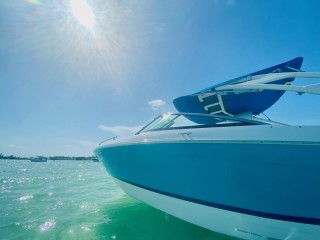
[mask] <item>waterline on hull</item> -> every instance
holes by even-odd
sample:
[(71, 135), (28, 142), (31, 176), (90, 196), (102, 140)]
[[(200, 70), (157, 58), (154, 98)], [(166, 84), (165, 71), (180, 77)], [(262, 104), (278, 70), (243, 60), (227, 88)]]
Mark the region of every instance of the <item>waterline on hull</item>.
[(244, 239), (251, 239), (258, 240), (271, 238), (282, 239), (302, 239), (309, 240), (316, 239), (320, 234), (320, 227), (315, 225), (305, 224), (271, 219), (254, 216), (216, 208), (179, 199), (161, 194), (141, 188), (117, 179), (114, 179), (117, 183), (127, 194), (156, 208), (169, 213), (179, 218), (211, 230), (228, 235)]

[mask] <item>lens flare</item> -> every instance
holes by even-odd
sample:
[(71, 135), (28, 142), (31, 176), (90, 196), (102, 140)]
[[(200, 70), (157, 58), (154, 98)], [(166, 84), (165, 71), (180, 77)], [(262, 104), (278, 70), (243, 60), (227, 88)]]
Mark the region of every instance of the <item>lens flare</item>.
[(43, 3), (39, 0), (25, 0), (28, 2), (32, 4), (35, 4), (40, 5)]
[(86, 0), (71, 0), (70, 3), (73, 16), (77, 19), (80, 24), (89, 30), (93, 28), (95, 24), (95, 16), (92, 8), (88, 3)]

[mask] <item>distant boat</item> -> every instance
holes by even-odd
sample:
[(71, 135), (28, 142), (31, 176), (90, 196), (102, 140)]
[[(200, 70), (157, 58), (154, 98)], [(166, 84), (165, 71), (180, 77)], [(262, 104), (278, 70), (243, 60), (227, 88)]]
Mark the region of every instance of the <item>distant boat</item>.
[(94, 156), (91, 158), (93, 162), (99, 162), (99, 160), (97, 156)]
[[(253, 239), (257, 240), (268, 239), (309, 240), (320, 239), (320, 188), (316, 186), (320, 181), (320, 126), (292, 126), (257, 117), (272, 105), (288, 90), (301, 94), (308, 93), (320, 95), (320, 84), (301, 86), (291, 85), (295, 78), (320, 78), (320, 73), (301, 72), (302, 57), (210, 87), (190, 95), (179, 97), (173, 101), (179, 113), (159, 116), (141, 130), (134, 136), (106, 141), (94, 151), (118, 184), (124, 191), (135, 198), (161, 210), (187, 221), (211, 230), (243, 239)], [(301, 109), (297, 109), (295, 113), (300, 114)]]
[(48, 158), (42, 156), (38, 156), (34, 158), (30, 158), (30, 161), (33, 162), (47, 162)]

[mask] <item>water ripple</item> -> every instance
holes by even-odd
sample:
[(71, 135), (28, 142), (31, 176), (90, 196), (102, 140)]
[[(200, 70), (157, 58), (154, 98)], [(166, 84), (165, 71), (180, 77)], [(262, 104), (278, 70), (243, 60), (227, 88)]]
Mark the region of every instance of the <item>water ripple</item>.
[(40, 231), (43, 232), (49, 231), (49, 230), (54, 228), (56, 224), (55, 220), (53, 219), (49, 219), (39, 226)]
[(1, 188), (0, 203), (0, 239), (11, 240), (30, 239), (60, 239), (67, 240), (88, 239), (92, 240), (115, 239), (147, 240), (180, 239), (186, 240), (201, 239), (231, 239), (229, 238), (222, 238), (207, 231), (168, 216), (163, 213), (127, 197), (122, 190), (118, 188), (101, 164), (90, 162), (62, 161), (49, 161), (43, 164), (38, 164), (25, 161), (0, 160), (0, 167), (1, 174), (0, 179)]
[(28, 199), (32, 199), (33, 197), (33, 195), (29, 194), (31, 195), (26, 195), (19, 198), (17, 199), (20, 201), (27, 201)]

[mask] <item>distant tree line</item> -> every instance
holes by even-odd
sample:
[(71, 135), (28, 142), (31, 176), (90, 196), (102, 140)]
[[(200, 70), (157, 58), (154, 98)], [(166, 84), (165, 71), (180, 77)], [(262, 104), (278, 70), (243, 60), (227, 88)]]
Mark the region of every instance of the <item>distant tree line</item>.
[(0, 154), (0, 159), (8, 159), (19, 160), (26, 159), (28, 158), (18, 157), (13, 155), (9, 155), (7, 156), (1, 153)]
[(92, 156), (87, 157), (81, 156), (76, 157), (74, 156), (51, 156), (49, 157), (48, 158), (48, 159), (53, 160), (91, 160), (92, 158)]
[[(91, 160), (92, 158), (92, 156), (48, 156), (47, 159), (52, 160)], [(19, 160), (28, 160), (33, 158), (35, 157), (19, 157), (12, 155), (5, 155), (2, 153), (0, 153), (0, 159), (4, 159)], [(39, 157), (44, 157), (42, 156), (36, 156)]]

